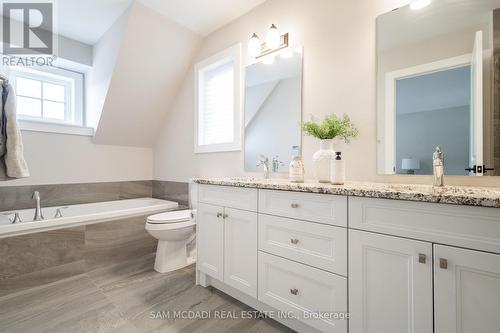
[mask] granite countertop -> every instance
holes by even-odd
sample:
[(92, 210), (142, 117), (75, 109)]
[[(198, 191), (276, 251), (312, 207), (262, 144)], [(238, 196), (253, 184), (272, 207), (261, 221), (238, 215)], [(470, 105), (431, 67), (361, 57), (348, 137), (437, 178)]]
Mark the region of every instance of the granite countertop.
[(273, 179), (267, 180), (255, 178), (193, 178), (193, 182), (201, 184), (253, 188), (326, 194), (401, 200), (462, 205), (488, 207), (500, 208), (500, 188), (475, 187), (457, 186), (434, 187), (430, 185), (396, 184), (388, 183), (354, 182), (348, 182), (344, 185), (321, 184), (316, 182), (292, 183), (285, 179)]

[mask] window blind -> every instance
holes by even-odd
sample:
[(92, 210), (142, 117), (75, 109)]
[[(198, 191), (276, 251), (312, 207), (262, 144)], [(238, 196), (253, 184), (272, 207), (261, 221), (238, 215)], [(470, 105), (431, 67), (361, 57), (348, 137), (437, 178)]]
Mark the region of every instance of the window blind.
[(215, 144), (230, 143), (234, 141), (234, 63), (230, 58), (228, 60), (206, 69), (202, 69), (200, 75), (199, 90), (199, 108), (198, 141), (198, 145), (210, 145)]

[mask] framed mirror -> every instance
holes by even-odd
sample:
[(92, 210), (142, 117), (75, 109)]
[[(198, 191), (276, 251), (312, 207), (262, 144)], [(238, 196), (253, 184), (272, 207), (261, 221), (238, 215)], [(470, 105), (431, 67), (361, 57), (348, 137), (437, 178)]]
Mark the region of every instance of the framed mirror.
[(245, 70), (245, 135), (244, 166), (246, 172), (260, 172), (262, 167), (257, 166), (257, 162), (263, 158), (267, 158), (270, 162), (271, 172), (288, 172), (288, 167), (292, 158), (292, 152), (301, 150), (301, 131), (300, 124), (302, 117), (302, 47), (292, 50), (286, 50), (275, 55), (265, 57), (263, 60), (247, 66)]
[(377, 20), (377, 96), (378, 130), (378, 174), (432, 174), (432, 153), (438, 145), (445, 153), (445, 174), (450, 175), (469, 175), (474, 176), (495, 175), (494, 169), (500, 169), (500, 100), (499, 56), (500, 52), (500, 0), (434, 0), (424, 8), (408, 5), (382, 15)]

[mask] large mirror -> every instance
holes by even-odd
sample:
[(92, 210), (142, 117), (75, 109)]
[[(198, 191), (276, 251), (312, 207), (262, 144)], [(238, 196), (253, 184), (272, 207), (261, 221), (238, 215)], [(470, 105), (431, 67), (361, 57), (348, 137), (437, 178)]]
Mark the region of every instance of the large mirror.
[(245, 74), (245, 154), (244, 159), (245, 171), (250, 172), (262, 171), (262, 167), (257, 166), (257, 162), (263, 158), (267, 158), (270, 162), (271, 172), (287, 172), (293, 152), (299, 152), (301, 148), (301, 131), (300, 127), (301, 115), (302, 75), (302, 47), (294, 50), (287, 50), (275, 56), (267, 57), (262, 61), (247, 66)]
[(425, 1), (415, 1), (411, 4), (380, 16), (377, 20), (377, 88), (378, 132), (378, 170), (380, 174), (432, 174), (432, 155), (436, 146), (440, 146), (445, 155), (445, 173), (449, 175), (493, 175), (500, 170), (500, 79), (499, 75), (500, 35), (500, 0), (432, 0), (428, 6), (420, 8)]

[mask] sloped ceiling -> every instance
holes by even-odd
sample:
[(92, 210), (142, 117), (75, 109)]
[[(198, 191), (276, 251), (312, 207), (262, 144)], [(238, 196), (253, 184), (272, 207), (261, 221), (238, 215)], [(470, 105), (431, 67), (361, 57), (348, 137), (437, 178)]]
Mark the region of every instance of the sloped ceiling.
[(143, 147), (152, 147), (165, 117), (191, 64), (193, 57), (201, 42), (201, 37), (175, 22), (153, 10), (135, 1), (130, 9), (128, 24), (121, 43), (111, 79), (94, 139), (95, 143)]

